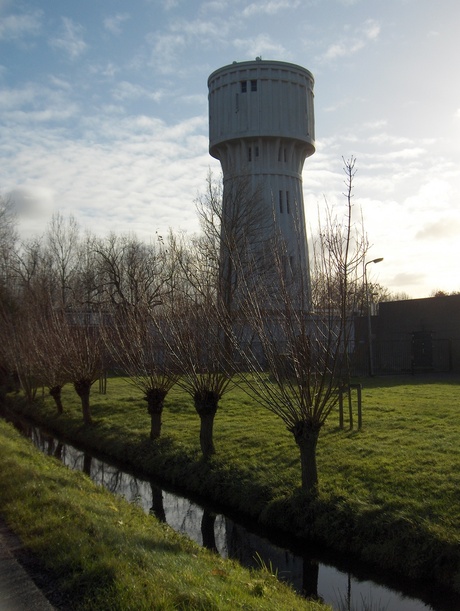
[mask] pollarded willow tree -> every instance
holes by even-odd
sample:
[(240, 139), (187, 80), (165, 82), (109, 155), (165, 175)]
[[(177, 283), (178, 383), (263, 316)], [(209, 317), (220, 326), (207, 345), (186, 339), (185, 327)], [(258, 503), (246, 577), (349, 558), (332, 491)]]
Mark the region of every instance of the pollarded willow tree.
[(54, 318), (54, 327), (57, 333), (55, 339), (60, 345), (61, 354), (64, 354), (63, 363), (64, 373), (68, 381), (72, 383), (76, 392), (80, 399), (84, 424), (89, 426), (93, 422), (91, 413), (90, 396), (92, 386), (102, 375), (107, 357), (107, 353), (104, 341), (104, 314), (100, 312), (87, 310), (65, 311), (55, 309), (52, 314)]
[(31, 326), (32, 331), (28, 350), (34, 354), (36, 363), (36, 373), (38, 382), (41, 386), (46, 387), (56, 406), (58, 414), (62, 414), (64, 410), (62, 400), (62, 389), (70, 380), (66, 365), (68, 350), (66, 345), (61, 340), (63, 322), (62, 317), (53, 307), (49, 300), (45, 299), (40, 303), (35, 302), (27, 321)]
[(0, 338), (1, 352), (0, 359), (4, 373), (8, 375), (10, 379), (16, 378), (19, 386), (22, 390), (27, 401), (31, 404), (35, 399), (40, 382), (39, 377), (40, 364), (37, 359), (37, 354), (32, 348), (35, 333), (34, 322), (28, 315), (29, 307), (23, 305), (22, 307), (17, 306), (14, 310), (8, 307), (0, 307)]
[(300, 276), (290, 267), (288, 254), (281, 237), (277, 237), (273, 245), (273, 274), (271, 282), (257, 282), (251, 274), (245, 276), (246, 290), (240, 313), (240, 325), (246, 328), (246, 339), (241, 342), (235, 337), (234, 345), (244, 363), (243, 370), (238, 378), (251, 397), (280, 418), (293, 436), (300, 453), (302, 489), (310, 495), (316, 494), (318, 483), (316, 452), (320, 432), (327, 418), (338, 402), (340, 389), (349, 381), (351, 355), (353, 348), (353, 326), (352, 315), (362, 279), (362, 270), (367, 247), (361, 224), (356, 225), (352, 214), (353, 180), (355, 173), (355, 158), (343, 162), (346, 178), (346, 210), (343, 218), (328, 213), (325, 226), (320, 231), (319, 248), (315, 249), (311, 275), (321, 278), (321, 303), (317, 310), (311, 312), (306, 301), (309, 295), (306, 279)]
[(165, 398), (178, 379), (178, 375), (164, 338), (164, 333), (159, 330), (156, 315), (146, 306), (138, 306), (125, 306), (113, 318), (112, 323), (107, 331), (108, 346), (115, 368), (125, 375), (128, 382), (143, 393), (143, 397), (147, 404), (147, 410), (150, 417), (150, 439), (153, 441), (161, 436), (162, 417)]
[(213, 433), (215, 417), (222, 397), (232, 386), (233, 369), (225, 355), (225, 342), (222, 334), (221, 315), (219, 306), (214, 263), (209, 261), (205, 249), (200, 241), (193, 240), (187, 244), (177, 241), (171, 244), (179, 271), (175, 284), (175, 289), (162, 308), (158, 326), (179, 375), (177, 383), (193, 400), (196, 411), (200, 419), (200, 445), (203, 456), (207, 458), (215, 453)]
[(161, 422), (165, 397), (177, 380), (177, 374), (173, 370), (173, 363), (166, 348), (162, 333), (158, 330), (158, 314), (173, 290), (174, 265), (171, 255), (173, 248), (169, 247), (169, 237), (165, 240), (158, 235), (155, 242), (144, 244), (132, 236), (124, 236), (120, 238), (113, 234), (107, 238), (96, 242), (94, 250), (102, 282), (101, 298), (104, 305), (111, 313), (111, 323), (105, 330), (105, 341), (112, 358), (114, 367), (127, 376), (127, 381), (143, 393), (151, 420), (150, 435), (152, 441), (161, 435)]
[(203, 456), (208, 457), (215, 453), (215, 448), (213, 434), (214, 422), (221, 398), (232, 386), (232, 374), (229, 370), (227, 361), (224, 357), (224, 344), (219, 333), (219, 327), (215, 304), (205, 303), (197, 303), (181, 300), (180, 304), (176, 300), (176, 307), (172, 317), (167, 324), (167, 328), (170, 334), (168, 341), (170, 350), (176, 362), (177, 369), (181, 374), (178, 379), (177, 383), (193, 400), (195, 409), (200, 419), (200, 445)]

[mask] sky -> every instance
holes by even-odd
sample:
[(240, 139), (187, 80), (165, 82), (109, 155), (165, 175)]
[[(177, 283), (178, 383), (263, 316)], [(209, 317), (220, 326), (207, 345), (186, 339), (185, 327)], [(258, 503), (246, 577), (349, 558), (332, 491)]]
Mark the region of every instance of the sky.
[(213, 71), (234, 61), (261, 59), (292, 62), (308, 69), (315, 77), (316, 153), (304, 163), (303, 184), (307, 227), (316, 230), (318, 214), (327, 206), (341, 214), (345, 205), (343, 159), (356, 158), (353, 202), (355, 215), (362, 218), (370, 245), (368, 260), (383, 257), (382, 263), (368, 266), (369, 280), (414, 298), (430, 296), (434, 291), (459, 291), (460, 229), (460, 35), (460, 2), (456, 0), (113, 0), (0, 0), (0, 194), (13, 200), (23, 240), (43, 234), (53, 214), (73, 215), (82, 228), (99, 235), (130, 233), (147, 242), (171, 229), (192, 233), (199, 230), (194, 201), (204, 192), (209, 171), (219, 180), (221, 166), (208, 153), (207, 78)]

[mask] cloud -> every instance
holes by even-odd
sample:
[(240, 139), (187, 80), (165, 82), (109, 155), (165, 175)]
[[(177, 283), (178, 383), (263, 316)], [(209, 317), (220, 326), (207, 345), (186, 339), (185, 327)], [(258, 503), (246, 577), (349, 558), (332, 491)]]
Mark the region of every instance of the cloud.
[(4, 17), (0, 20), (0, 40), (5, 41), (22, 39), (22, 38), (36, 35), (40, 33), (42, 26), (42, 11), (37, 10), (28, 14), (18, 15), (11, 15)]
[(24, 105), (34, 102), (39, 89), (35, 84), (27, 84), (20, 88), (0, 89), (0, 109), (4, 110), (15, 109)]
[[(150, 65), (153, 65), (161, 74), (170, 74), (174, 73), (175, 77), (190, 71), (190, 56), (200, 50), (207, 49), (207, 53), (215, 53), (217, 46), (226, 45), (226, 39), (237, 27), (233, 18), (219, 19), (175, 19), (170, 22), (167, 27), (147, 35), (146, 40), (152, 49)], [(184, 51), (188, 53), (188, 57), (184, 57)]]
[(163, 6), (166, 11), (172, 10), (176, 8), (179, 4), (179, 0), (163, 0)]
[(248, 5), (242, 12), (243, 17), (250, 17), (256, 14), (265, 13), (263, 14), (273, 15), (281, 11), (285, 11), (288, 9), (294, 9), (298, 7), (301, 1), (297, 0), (267, 0), (269, 1), (254, 2)]
[(67, 91), (71, 91), (72, 90), (72, 86), (70, 82), (67, 80), (62, 79), (64, 78), (57, 77), (53, 75), (50, 75), (49, 78), (50, 83), (56, 87), (56, 88)]
[(381, 29), (380, 25), (376, 21), (372, 19), (368, 19), (364, 24), (362, 31), (364, 35), (367, 40), (376, 40), (379, 36)]
[(179, 55), (186, 45), (186, 37), (180, 33), (167, 33), (165, 34), (157, 34), (149, 36), (147, 40), (152, 46), (151, 64), (162, 74), (168, 74), (176, 71), (176, 67), (179, 61)]
[[(404, 145), (408, 145), (413, 142), (408, 138), (403, 136), (397, 136), (385, 132), (381, 132), (374, 135), (370, 135), (368, 138), (368, 142), (380, 145), (389, 145), (393, 147)], [(386, 122), (384, 121), (382, 122), (377, 122), (373, 125), (367, 124), (362, 126), (365, 128), (374, 129), (374, 128), (378, 129), (381, 125), (382, 127), (386, 126)]]
[(435, 209), (438, 211), (444, 208), (451, 208), (452, 187), (450, 183), (440, 178), (427, 178), (420, 186), (417, 193), (409, 197), (404, 201), (404, 205), (417, 211), (426, 210), (430, 215), (432, 221), (432, 214)]
[(393, 151), (392, 155), (394, 159), (405, 160), (419, 158), (426, 155), (426, 149), (419, 147), (411, 147), (407, 148), (397, 151)]
[(62, 17), (62, 24), (61, 35), (50, 40), (50, 45), (55, 48), (63, 50), (69, 55), (70, 59), (74, 60), (87, 50), (87, 45), (83, 39), (83, 33), (84, 29), (81, 25), (66, 17)]
[(371, 42), (375, 41), (379, 36), (381, 28), (379, 24), (375, 20), (369, 19), (347, 36), (345, 36), (339, 41), (329, 46), (327, 50), (320, 56), (320, 61), (332, 61), (341, 57), (350, 56), (362, 50)]
[(392, 278), (391, 285), (397, 287), (403, 287), (412, 286), (416, 285), (423, 284), (426, 278), (424, 274), (420, 273), (399, 273)]
[(3, 120), (16, 121), (20, 124), (32, 124), (36, 122), (53, 121), (61, 121), (72, 118), (78, 111), (78, 105), (73, 101), (69, 101), (68, 94), (69, 90), (65, 82), (57, 80), (55, 88), (42, 86), (35, 83), (29, 83), (19, 88), (4, 89), (0, 91), (0, 109), (3, 113)]
[(109, 78), (110, 79), (118, 73), (120, 69), (119, 65), (109, 61), (104, 64), (94, 64), (89, 67), (89, 69), (92, 74), (99, 75), (105, 78)]
[(210, 0), (203, 3), (200, 9), (201, 13), (205, 14), (209, 11), (222, 12), (226, 9), (228, 4), (228, 0)]
[(111, 16), (104, 19), (104, 27), (113, 34), (117, 35), (122, 32), (121, 25), (122, 24), (129, 19), (130, 19), (130, 15), (127, 13), (118, 13), (115, 15)]
[(221, 25), (219, 21), (200, 20), (186, 21), (182, 20), (173, 22), (170, 28), (172, 32), (178, 32), (182, 34), (186, 34), (189, 38), (197, 38), (201, 39), (204, 37), (212, 37), (210, 38), (220, 37), (222, 33)]
[(460, 219), (445, 218), (439, 219), (433, 222), (429, 222), (425, 227), (416, 233), (416, 239), (427, 240), (442, 240), (450, 238), (460, 238)]
[(250, 36), (246, 39), (238, 38), (233, 41), (233, 46), (246, 57), (270, 56), (271, 55), (277, 57), (285, 57), (288, 55), (286, 49), (281, 43), (273, 41), (267, 34), (261, 34), (256, 37)]
[(117, 100), (123, 101), (125, 100), (142, 99), (140, 98), (149, 99), (158, 102), (165, 96), (165, 92), (160, 90), (154, 91), (150, 91), (140, 85), (134, 84), (123, 80), (122, 82), (118, 83), (112, 93), (113, 97)]
[(47, 108), (42, 110), (32, 111), (13, 111), (8, 114), (8, 119), (16, 121), (19, 123), (26, 123), (30, 124), (48, 122), (60, 122), (69, 120), (77, 114), (78, 108), (77, 104), (72, 104), (65, 108)]
[(140, 115), (131, 117), (118, 114), (107, 114), (82, 118), (81, 130), (85, 135), (75, 140), (67, 131), (36, 126), (33, 131), (22, 125), (0, 126), (0, 145), (9, 155), (2, 155), (3, 162), (0, 168), (0, 183), (5, 192), (12, 192), (20, 218), (19, 229), (22, 237), (40, 235), (45, 229), (53, 212), (58, 209), (66, 216), (72, 213), (82, 226), (99, 235), (133, 232), (143, 239), (150, 239), (156, 230), (167, 232), (169, 227), (193, 232), (198, 230), (194, 201), (197, 193), (204, 188), (209, 166), (215, 164), (208, 155), (207, 116), (198, 116), (170, 125), (158, 119)]

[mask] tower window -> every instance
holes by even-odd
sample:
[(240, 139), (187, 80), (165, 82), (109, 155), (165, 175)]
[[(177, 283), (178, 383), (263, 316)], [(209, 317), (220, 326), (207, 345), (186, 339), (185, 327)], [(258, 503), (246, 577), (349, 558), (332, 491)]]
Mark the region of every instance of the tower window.
[(255, 156), (258, 157), (259, 155), (259, 146), (256, 146), (255, 149)]
[(252, 160), (252, 147), (248, 147), (248, 161), (251, 162)]
[(246, 93), (247, 91), (247, 81), (242, 81), (240, 82), (241, 88), (241, 93)]
[(286, 191), (286, 210), (287, 214), (290, 214), (290, 206), (289, 195), (289, 191)]
[(257, 80), (251, 80), (251, 92), (256, 92), (257, 90)]
[(279, 194), (279, 212), (282, 213), (283, 213), (283, 193), (280, 189)]

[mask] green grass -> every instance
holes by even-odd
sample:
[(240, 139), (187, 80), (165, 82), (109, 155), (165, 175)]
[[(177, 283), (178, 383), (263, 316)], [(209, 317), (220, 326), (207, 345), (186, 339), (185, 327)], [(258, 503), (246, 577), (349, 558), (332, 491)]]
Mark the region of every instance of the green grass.
[(149, 440), (149, 420), (144, 400), (121, 379), (109, 379), (107, 395), (92, 394), (94, 427), (83, 427), (77, 397), (70, 386), (64, 392), (65, 415), (57, 417), (50, 398), (33, 408), (35, 417), (72, 439), (125, 462), (128, 466), (161, 476), (165, 479), (251, 516), (268, 525), (320, 540), (337, 549), (355, 553), (367, 561), (412, 577), (436, 580), (460, 591), (460, 382), (458, 378), (397, 377), (363, 380), (363, 429), (350, 431), (338, 429), (338, 414), (333, 413), (321, 434), (318, 446), (319, 498), (309, 504), (300, 491), (300, 469), (298, 452), (292, 436), (278, 418), (253, 403), (239, 390), (232, 391), (222, 401), (215, 422), (215, 442), (217, 453), (210, 461), (203, 461), (199, 448), (199, 420), (188, 397), (175, 388), (165, 402), (162, 438), (152, 444)]
[(55, 460), (41, 454), (10, 425), (0, 420), (0, 513), (50, 575), (62, 601), (75, 611), (212, 610), (248, 610), (313, 611), (327, 608), (319, 604), (301, 599), (266, 570), (249, 571), (198, 546), (152, 517), (146, 516), (142, 510), (98, 487), (81, 473), (69, 470)]

